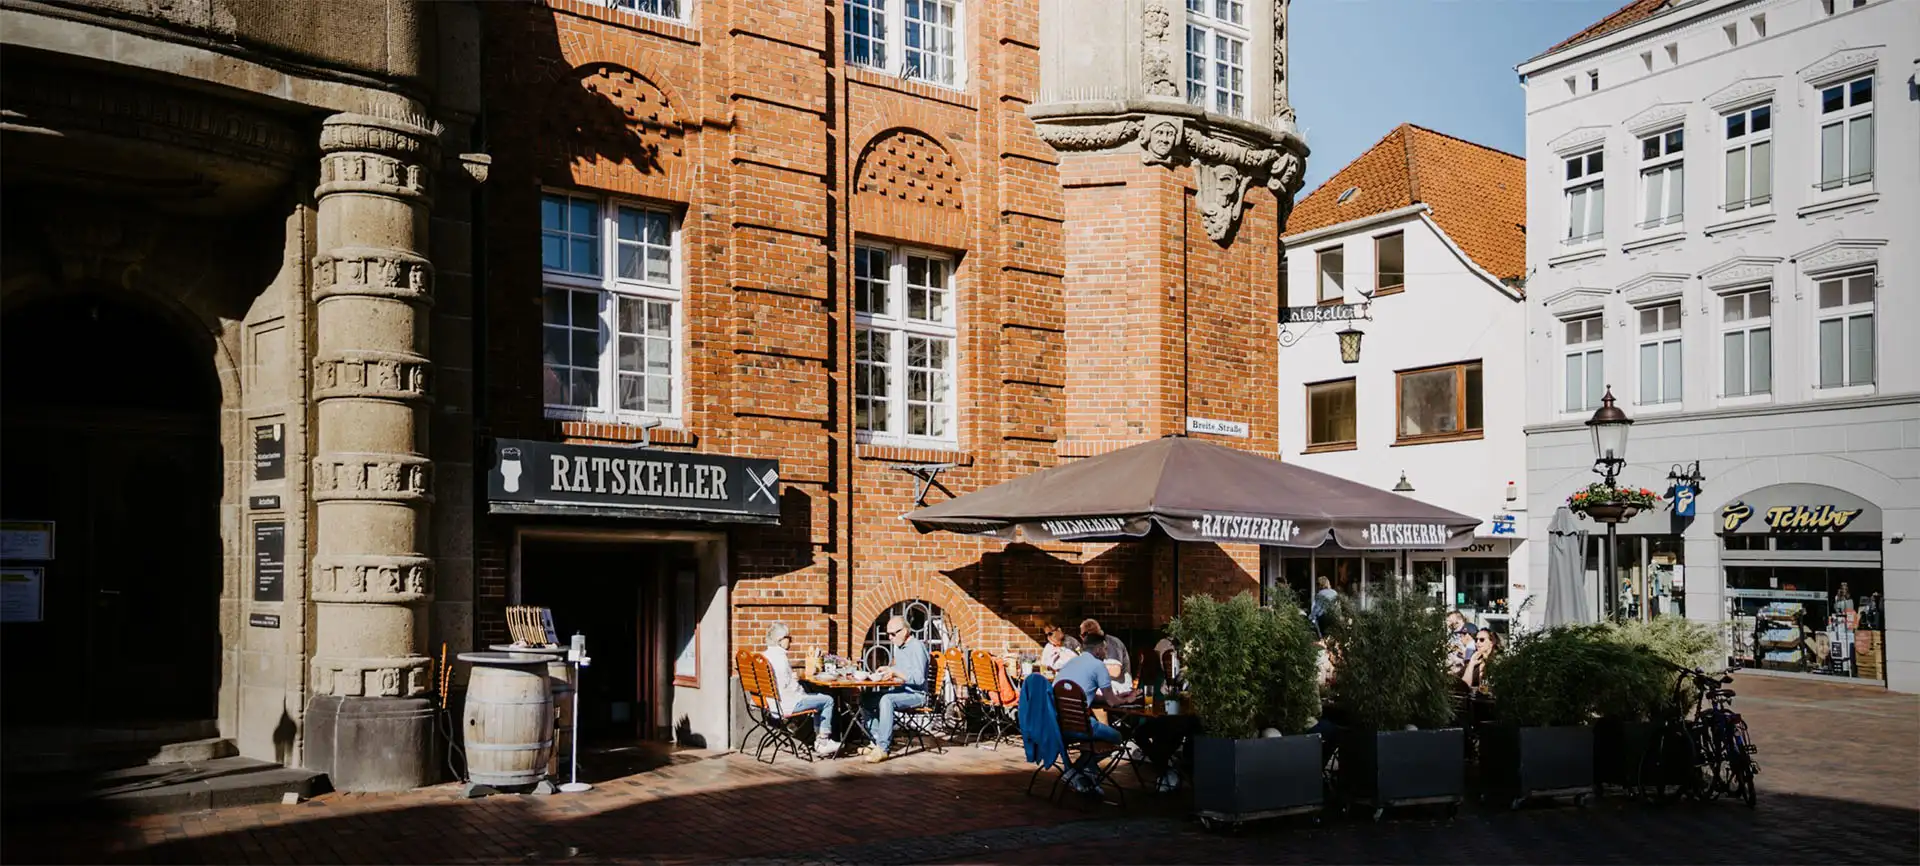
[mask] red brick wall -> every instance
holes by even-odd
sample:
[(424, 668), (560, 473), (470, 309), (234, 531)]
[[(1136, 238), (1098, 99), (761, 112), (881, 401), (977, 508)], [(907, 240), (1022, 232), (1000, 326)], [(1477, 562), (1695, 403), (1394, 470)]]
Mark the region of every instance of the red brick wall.
[[(1037, 1), (968, 4), (968, 89), (951, 91), (839, 65), (839, 0), (702, 2), (687, 27), (569, 0), (484, 4), (488, 147), (496, 162), (487, 189), (487, 435), (578, 440), (633, 440), (631, 428), (545, 420), (540, 401), (538, 198), (542, 184), (645, 198), (677, 207), (682, 215), (687, 427), (663, 445), (779, 459), (786, 490), (781, 526), (732, 529), (733, 641), (756, 646), (771, 621), (788, 623), (803, 646), (855, 651), (877, 615), (895, 602), (920, 597), (941, 606), (969, 644), (997, 648), (1034, 645), (1043, 624), (1098, 615), (1112, 628), (1155, 626), (1171, 613), (1170, 549), (1162, 544), (1026, 546), (913, 530), (900, 516), (916, 506), (905, 462), (958, 462), (939, 477), (941, 488), (963, 494), (1087, 452), (1069, 442), (1139, 441), (1179, 429), (1185, 399), (1199, 415), (1250, 421), (1256, 450), (1273, 451), (1275, 239), (1272, 197), (1262, 191), (1230, 248), (1209, 241), (1190, 207), (1191, 172), (1141, 166), (1137, 155), (1063, 158), (1040, 140), (1023, 110), (1038, 88)], [(850, 247), (862, 236), (932, 247), (954, 254), (959, 298), (958, 450), (929, 452), (857, 444), (852, 433)], [(502, 639), (513, 521), (483, 517), (477, 536), (479, 640)], [(1252, 587), (1256, 556), (1192, 544), (1183, 549), (1184, 590)], [(1189, 305), (1191, 327), (1181, 320), (1182, 276), (1207, 303)], [(1196, 386), (1180, 387), (1188, 364)]]

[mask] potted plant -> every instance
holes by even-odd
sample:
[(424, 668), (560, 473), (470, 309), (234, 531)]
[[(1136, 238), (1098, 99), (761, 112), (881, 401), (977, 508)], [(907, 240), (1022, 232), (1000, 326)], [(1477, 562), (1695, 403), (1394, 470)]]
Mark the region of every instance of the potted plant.
[[(1662, 616), (1648, 622), (1630, 621), (1607, 625), (1607, 637), (1642, 654), (1631, 667), (1607, 673), (1613, 684), (1598, 702), (1599, 719), (1595, 724), (1594, 770), (1596, 783), (1627, 787), (1646, 781), (1638, 778), (1645, 754), (1658, 728), (1657, 716), (1670, 709), (1664, 705), (1671, 699), (1675, 677), (1669, 668), (1649, 661), (1649, 656), (1678, 666), (1712, 669), (1726, 660), (1725, 641), (1718, 626), (1675, 616)], [(1691, 683), (1684, 683), (1681, 700), (1690, 701)]]
[[(1249, 593), (1223, 603), (1202, 595), (1186, 598), (1181, 615), (1169, 623), (1168, 632), (1180, 647), (1185, 700), (1191, 702), (1205, 732), (1194, 740), (1194, 808), (1205, 823), (1217, 820), (1234, 822), (1318, 809), (1324, 801), (1320, 736), (1303, 733), (1318, 710), (1317, 651), (1304, 619), (1260, 606)], [(1283, 736), (1260, 736), (1263, 729), (1277, 729)]]
[(1584, 515), (1602, 523), (1619, 523), (1630, 519), (1640, 511), (1655, 507), (1658, 503), (1658, 496), (1651, 490), (1644, 488), (1627, 488), (1611, 486), (1604, 482), (1596, 482), (1568, 497), (1567, 506), (1574, 513)]
[(1342, 609), (1332, 636), (1339, 653), (1331, 696), (1345, 726), (1337, 735), (1339, 761), (1335, 780), (1343, 801), (1374, 805), (1376, 818), (1389, 806), (1434, 803), (1459, 804), (1465, 791), (1465, 731), (1448, 725), (1453, 717), (1452, 678), (1446, 671), (1448, 635), (1442, 610), (1428, 597), (1398, 588), (1378, 598), (1368, 610)]
[(1572, 795), (1581, 803), (1594, 787), (1594, 730), (1591, 724), (1600, 706), (1620, 701), (1620, 695), (1633, 694), (1638, 683), (1633, 674), (1647, 663), (1636, 651), (1612, 639), (1607, 626), (1562, 626), (1527, 635), (1489, 663), (1488, 680), (1500, 709), (1501, 720), (1481, 730), (1481, 773), (1486, 795), (1510, 798), (1514, 807), (1530, 797)]

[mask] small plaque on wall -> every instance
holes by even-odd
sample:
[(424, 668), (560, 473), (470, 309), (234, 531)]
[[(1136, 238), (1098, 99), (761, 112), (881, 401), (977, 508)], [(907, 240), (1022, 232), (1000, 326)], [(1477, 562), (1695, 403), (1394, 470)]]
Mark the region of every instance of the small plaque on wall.
[(285, 448), (284, 425), (279, 423), (254, 426), (254, 477), (256, 481), (279, 480), (285, 478)]
[(249, 627), (276, 629), (281, 628), (281, 617), (276, 614), (251, 613), (249, 617)]
[(280, 508), (281, 502), (281, 497), (277, 495), (261, 495), (249, 497), (249, 507), (253, 510), (271, 510)]
[(263, 602), (276, 602), (284, 600), (285, 546), (285, 526), (282, 521), (258, 522), (254, 526), (254, 577), (253, 600)]

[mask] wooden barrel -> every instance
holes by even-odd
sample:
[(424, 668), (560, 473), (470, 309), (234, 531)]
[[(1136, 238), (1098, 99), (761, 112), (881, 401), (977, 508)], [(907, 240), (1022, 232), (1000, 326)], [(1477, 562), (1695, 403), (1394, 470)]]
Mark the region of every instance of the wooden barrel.
[(544, 647), (540, 648), (518, 648), (505, 644), (490, 646), (494, 651), (539, 655), (547, 658), (547, 675), (555, 713), (554, 749), (549, 764), (549, 774), (559, 777), (561, 767), (570, 765), (575, 704), (574, 697), (573, 669), (566, 659), (567, 648)]
[(493, 786), (521, 786), (535, 784), (547, 776), (554, 750), (554, 712), (547, 656), (527, 653), (461, 653), (458, 658), (472, 664), (463, 717), (469, 782)]

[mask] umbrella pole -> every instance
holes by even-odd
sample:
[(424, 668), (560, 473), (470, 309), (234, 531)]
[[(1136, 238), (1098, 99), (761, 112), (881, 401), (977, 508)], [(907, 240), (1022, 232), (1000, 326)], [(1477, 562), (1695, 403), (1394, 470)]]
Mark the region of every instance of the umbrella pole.
[(1179, 616), (1181, 611), (1180, 547), (1180, 542), (1176, 539), (1170, 539), (1173, 546), (1172, 554), (1173, 584), (1175, 617)]

